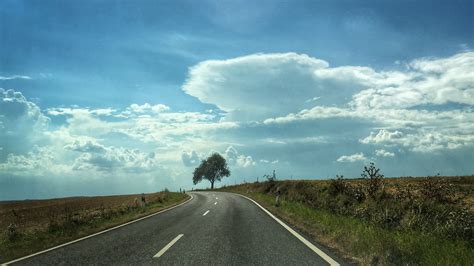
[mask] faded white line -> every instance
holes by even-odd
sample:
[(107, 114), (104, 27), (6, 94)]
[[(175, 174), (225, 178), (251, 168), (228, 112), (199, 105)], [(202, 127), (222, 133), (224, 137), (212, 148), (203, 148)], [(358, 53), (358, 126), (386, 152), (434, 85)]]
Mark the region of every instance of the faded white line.
[(141, 218), (125, 223), (111, 228), (95, 233), (88, 236), (77, 239), (57, 246), (38, 252), (30, 255), (13, 260), (2, 264), (0, 265), (7, 265), (21, 261), (41, 254), (72, 244), (92, 237), (111, 231), (122, 227), (131, 224), (151, 217), (170, 210), (178, 207), (192, 200), (194, 195), (188, 194), (190, 197), (188, 200), (175, 206), (157, 212)]
[(218, 200), (218, 197), (216, 197), (216, 200)]
[(179, 234), (178, 236), (173, 239), (173, 240), (160, 250), (157, 254), (152, 257), (154, 258), (158, 258), (160, 257), (172, 246), (183, 236), (183, 234)]
[(217, 202), (215, 202), (214, 205), (217, 205)]
[(252, 199), (243, 195), (236, 193), (231, 193), (238, 195), (247, 199), (255, 204), (259, 207), (266, 213), (275, 220), (287, 230), (314, 252), (322, 258), (332, 266), (337, 266), (341, 265), (325, 253), (310, 242), (279, 219), (255, 201)]
[(207, 215), (210, 211), (208, 209), (203, 215), (203, 216)]

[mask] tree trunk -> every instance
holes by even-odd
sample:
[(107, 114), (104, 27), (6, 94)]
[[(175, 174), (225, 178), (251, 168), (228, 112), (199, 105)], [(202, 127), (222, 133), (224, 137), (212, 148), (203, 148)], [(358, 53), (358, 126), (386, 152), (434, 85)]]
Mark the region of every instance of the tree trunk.
[(211, 181), (211, 190), (214, 189), (214, 181)]

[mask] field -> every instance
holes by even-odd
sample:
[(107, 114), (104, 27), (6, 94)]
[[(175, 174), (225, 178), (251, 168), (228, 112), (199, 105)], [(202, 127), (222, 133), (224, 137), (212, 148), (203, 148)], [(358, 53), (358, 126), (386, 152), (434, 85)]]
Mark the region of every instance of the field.
[(244, 184), (221, 188), (221, 190), (239, 193), (250, 196), (275, 214), (349, 261), (365, 265), (471, 265), (474, 260), (474, 240), (473, 236), (474, 218), (474, 176), (403, 178), (369, 178), (353, 179), (336, 178), (332, 180), (306, 180), (284, 181), (269, 180), (265, 182)]
[(141, 195), (129, 195), (63, 198), (42, 200), (8, 201), (0, 202), (0, 263), (78, 238), (146, 215), (176, 204), (188, 198), (187, 194), (163, 191), (157, 193), (145, 194), (145, 204), (141, 203)]

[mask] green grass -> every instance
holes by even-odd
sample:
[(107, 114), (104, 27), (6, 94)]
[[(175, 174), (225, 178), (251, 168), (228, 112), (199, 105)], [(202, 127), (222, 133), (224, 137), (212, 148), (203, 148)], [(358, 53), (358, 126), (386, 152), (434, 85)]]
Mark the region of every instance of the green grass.
[(300, 202), (283, 200), (280, 207), (274, 207), (275, 197), (264, 193), (246, 193), (245, 189), (227, 188), (226, 190), (249, 196), (261, 204), (275, 214), (314, 238), (318, 242), (331, 248), (347, 259), (366, 265), (372, 264), (381, 265), (396, 265), (472, 265), (474, 258), (473, 248), (463, 241), (447, 239), (410, 230), (401, 231), (385, 229), (354, 217), (338, 215), (322, 209), (317, 209)]
[(64, 243), (125, 223), (156, 212), (178, 204), (189, 198), (187, 194), (169, 192), (163, 202), (152, 203), (144, 207), (133, 208), (125, 213), (116, 213), (110, 216), (92, 220), (82, 224), (77, 225), (69, 223), (59, 225), (53, 230), (39, 231), (24, 233), (20, 233), (18, 237), (12, 241), (8, 240), (3, 234), (0, 238), (0, 262), (5, 262), (49, 248)]

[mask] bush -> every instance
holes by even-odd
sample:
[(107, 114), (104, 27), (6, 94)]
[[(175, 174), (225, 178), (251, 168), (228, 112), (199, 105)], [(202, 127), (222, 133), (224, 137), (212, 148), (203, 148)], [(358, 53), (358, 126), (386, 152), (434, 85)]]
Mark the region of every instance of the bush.
[(13, 241), (17, 239), (19, 235), (16, 224), (12, 223), (7, 228), (6, 233), (6, 237), (8, 241)]
[(421, 193), (425, 198), (429, 200), (433, 200), (438, 203), (454, 203), (454, 190), (452, 185), (438, 175), (433, 177), (428, 177), (421, 187)]
[(363, 187), (360, 185), (352, 185), (354, 186), (349, 186), (350, 196), (360, 203), (364, 201), (366, 198)]
[(335, 179), (331, 179), (330, 182), (329, 186), (328, 191), (331, 196), (337, 196), (338, 194), (342, 194), (346, 192), (347, 190), (347, 186), (345, 181), (343, 178), (343, 176), (336, 175), (336, 177)]
[(382, 189), (383, 189), (384, 182), (383, 184), (383, 178), (384, 176), (380, 173), (380, 169), (375, 167), (375, 165), (372, 161), (368, 166), (364, 166), (364, 169), (361, 175), (361, 176), (365, 181), (365, 189), (367, 193), (368, 196), (374, 199), (375, 199), (378, 192)]

